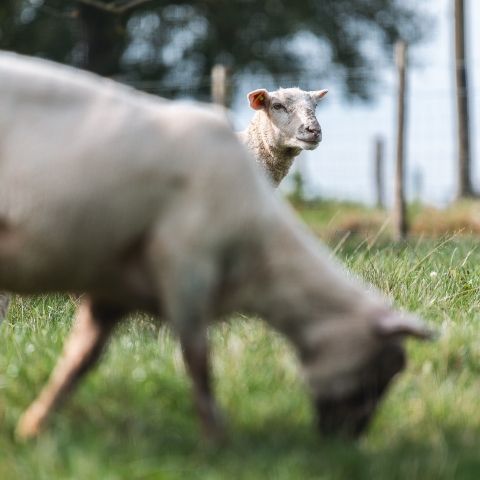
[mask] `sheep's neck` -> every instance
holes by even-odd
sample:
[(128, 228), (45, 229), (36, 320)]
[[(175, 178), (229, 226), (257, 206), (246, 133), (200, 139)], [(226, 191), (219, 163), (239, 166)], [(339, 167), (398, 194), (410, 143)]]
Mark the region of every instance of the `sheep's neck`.
[(246, 132), (247, 144), (248, 148), (254, 153), (257, 161), (270, 177), (276, 187), (287, 174), (296, 156), (300, 155), (301, 149), (276, 144), (274, 138), (270, 121), (264, 113), (257, 113), (249, 125)]
[[(292, 227), (296, 220), (278, 216), (269, 211), (268, 232), (264, 230), (264, 222), (259, 226), (260, 232), (253, 251), (241, 263), (244, 274), (239, 291), (241, 300), (237, 304), (245, 313), (259, 315), (277, 330), (285, 334), (297, 348), (301, 355), (308, 354), (310, 341), (309, 333), (319, 325), (337, 319), (354, 319), (354, 313), (371, 309), (370, 300), (356, 283), (349, 280), (339, 268), (335, 268), (315, 246), (315, 240), (306, 233), (300, 233)], [(254, 228), (251, 235), (255, 235)]]

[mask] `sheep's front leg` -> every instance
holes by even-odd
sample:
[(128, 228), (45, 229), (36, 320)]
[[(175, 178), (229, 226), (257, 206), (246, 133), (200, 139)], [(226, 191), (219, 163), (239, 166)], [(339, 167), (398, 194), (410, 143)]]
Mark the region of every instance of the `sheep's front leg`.
[[(162, 298), (167, 316), (171, 325), (179, 337), (186, 367), (192, 381), (194, 401), (204, 433), (209, 438), (216, 440), (223, 436), (223, 427), (214, 396), (211, 381), (207, 335), (207, 328), (211, 315), (211, 304), (217, 282), (217, 270), (207, 255), (203, 256), (197, 249), (194, 255), (189, 253), (187, 246), (183, 245), (177, 251), (174, 247), (170, 249), (162, 248), (163, 252), (168, 251), (170, 255), (164, 256), (158, 269), (159, 275), (158, 279)], [(152, 258), (161, 258), (159, 255)]]
[(180, 338), (184, 360), (189, 374), (192, 380), (195, 406), (205, 435), (206, 437), (215, 441), (221, 440), (225, 436), (224, 427), (220, 412), (214, 397), (212, 386), (207, 337), (206, 332), (193, 331), (195, 332), (185, 332)]
[(22, 439), (26, 439), (36, 436), (40, 431), (51, 412), (64, 400), (85, 373), (89, 371), (95, 364), (114, 326), (123, 315), (116, 309), (106, 308), (96, 304), (88, 299), (84, 299), (78, 309), (72, 330), (65, 344), (62, 355), (51, 375), (49, 381), (40, 394), (23, 415), (17, 426), (17, 436)]

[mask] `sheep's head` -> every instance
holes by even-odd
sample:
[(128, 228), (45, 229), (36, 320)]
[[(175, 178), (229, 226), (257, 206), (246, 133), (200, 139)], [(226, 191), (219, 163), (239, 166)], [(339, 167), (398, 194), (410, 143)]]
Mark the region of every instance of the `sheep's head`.
[(258, 111), (263, 111), (267, 116), (271, 125), (271, 142), (279, 147), (312, 150), (316, 148), (322, 139), (322, 131), (315, 113), (318, 102), (327, 94), (328, 90), (311, 91), (307, 92), (297, 88), (288, 88), (270, 92), (264, 89), (254, 90), (247, 95), (251, 108)]
[(369, 325), (367, 329), (354, 326), (338, 329), (333, 323), (322, 331), (312, 332), (312, 350), (302, 358), (307, 379), (313, 395), (318, 418), (319, 430), (324, 434), (337, 434), (354, 438), (365, 430), (379, 402), (394, 376), (404, 368), (406, 361), (405, 352), (402, 343), (405, 335), (423, 339), (429, 338), (431, 334), (419, 320), (396, 312), (384, 312), (377, 317), (358, 324)]

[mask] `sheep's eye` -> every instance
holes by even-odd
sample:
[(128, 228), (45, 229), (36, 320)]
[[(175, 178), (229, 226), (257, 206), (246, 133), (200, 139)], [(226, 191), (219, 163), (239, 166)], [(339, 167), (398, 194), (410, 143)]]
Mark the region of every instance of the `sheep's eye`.
[(286, 111), (285, 107), (281, 104), (280, 103), (276, 103), (274, 104), (273, 104), (272, 108), (275, 110), (279, 111), (280, 110), (284, 110)]

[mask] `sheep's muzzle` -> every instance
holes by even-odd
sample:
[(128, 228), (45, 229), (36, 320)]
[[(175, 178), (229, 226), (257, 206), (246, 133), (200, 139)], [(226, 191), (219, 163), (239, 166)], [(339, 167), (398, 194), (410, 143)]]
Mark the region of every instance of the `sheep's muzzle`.
[(397, 343), (388, 343), (378, 352), (358, 374), (359, 380), (358, 387), (347, 395), (341, 398), (329, 398), (323, 396), (316, 401), (319, 428), (322, 434), (354, 438), (360, 435), (366, 428), (381, 398), (385, 392), (392, 378), (405, 367), (405, 353), (403, 347)]

